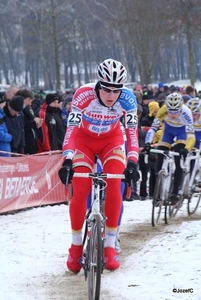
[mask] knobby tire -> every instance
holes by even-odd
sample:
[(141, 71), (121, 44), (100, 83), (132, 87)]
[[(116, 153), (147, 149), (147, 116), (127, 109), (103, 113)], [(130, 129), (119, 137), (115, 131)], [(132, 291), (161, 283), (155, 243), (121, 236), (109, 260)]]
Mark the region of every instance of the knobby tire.
[[(164, 182), (164, 172), (162, 169), (158, 174), (154, 190), (153, 198), (152, 211), (152, 225), (153, 227), (157, 225), (159, 221), (161, 213), (162, 210), (163, 202), (161, 198), (161, 194), (163, 190)], [(158, 206), (156, 206), (156, 205), (159, 199), (160, 201)]]
[(88, 292), (89, 300), (99, 300), (100, 294), (101, 280), (101, 276), (103, 263), (102, 259), (103, 255), (102, 241), (101, 234), (101, 219), (99, 215), (98, 214), (95, 218), (94, 222), (92, 225), (90, 237), (89, 241), (89, 248), (88, 246), (89, 255), (88, 276), (87, 275), (88, 281)]
[[(189, 197), (187, 205), (187, 211), (189, 216), (193, 215), (196, 211), (199, 205), (201, 197), (201, 193), (197, 193), (193, 191), (191, 197)], [(195, 175), (193, 184), (192, 189), (195, 189), (196, 187), (196, 180), (197, 182), (196, 178), (199, 178), (200, 174), (199, 176), (200, 171), (198, 169)], [(197, 201), (196, 199), (197, 197)]]

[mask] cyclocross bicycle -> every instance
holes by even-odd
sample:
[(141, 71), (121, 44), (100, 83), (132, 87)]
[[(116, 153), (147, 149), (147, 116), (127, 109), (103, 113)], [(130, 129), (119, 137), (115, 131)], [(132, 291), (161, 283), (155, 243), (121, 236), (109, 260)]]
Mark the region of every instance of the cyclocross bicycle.
[(85, 278), (88, 282), (88, 300), (98, 300), (100, 296), (101, 280), (101, 275), (103, 271), (105, 263), (104, 262), (104, 251), (105, 229), (105, 224), (106, 218), (104, 214), (103, 207), (104, 194), (103, 191), (107, 188), (107, 184), (105, 179), (123, 179), (126, 177), (122, 174), (110, 174), (95, 172), (90, 173), (74, 173), (73, 177), (92, 178), (91, 201), (91, 206), (88, 211), (86, 215), (85, 225), (85, 229), (83, 237), (84, 251), (82, 259), (82, 266), (84, 270), (84, 274)]
[(156, 226), (158, 223), (163, 209), (164, 207), (164, 214), (165, 224), (168, 224), (172, 216), (173, 208), (170, 201), (170, 197), (172, 193), (175, 167), (174, 156), (179, 156), (179, 154), (180, 153), (168, 150), (151, 149), (150, 151), (154, 153), (156, 153), (164, 155), (163, 163), (162, 168), (159, 172), (157, 178), (154, 190), (153, 198), (152, 211), (152, 226)]
[(181, 166), (183, 170), (183, 180), (180, 192), (180, 196), (179, 201), (175, 207), (174, 205), (172, 216), (175, 217), (178, 211), (182, 206), (183, 203), (186, 198), (187, 200), (187, 211), (189, 216), (190, 216), (195, 213), (199, 205), (201, 197), (201, 189), (200, 182), (201, 178), (200, 167), (200, 155), (201, 147), (200, 145), (200, 149), (192, 150), (187, 156), (185, 161)]

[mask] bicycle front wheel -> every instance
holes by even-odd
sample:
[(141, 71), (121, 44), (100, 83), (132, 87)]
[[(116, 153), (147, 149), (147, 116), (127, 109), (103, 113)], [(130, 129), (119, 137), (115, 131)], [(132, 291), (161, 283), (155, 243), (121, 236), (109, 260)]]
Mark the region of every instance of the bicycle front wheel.
[(189, 216), (190, 216), (195, 213), (199, 205), (201, 197), (201, 188), (199, 187), (198, 186), (197, 181), (198, 183), (198, 179), (196, 179), (200, 177), (199, 173), (200, 174), (199, 170), (197, 170), (192, 187), (191, 192), (191, 198), (190, 196), (187, 205), (187, 211)]
[(161, 170), (158, 175), (154, 190), (153, 200), (152, 209), (152, 226), (156, 226), (158, 224), (160, 217), (163, 205), (162, 194), (164, 191), (164, 187), (163, 189), (164, 183), (164, 179), (165, 179), (164, 175), (164, 171), (162, 170)]
[(101, 279), (101, 275), (103, 267), (103, 263), (102, 259), (103, 255), (103, 247), (101, 235), (101, 219), (99, 215), (98, 214), (95, 218), (94, 222), (91, 229), (91, 235), (90, 233), (88, 252), (89, 250), (88, 256), (89, 254), (88, 269), (88, 299), (91, 300), (98, 300), (100, 296)]

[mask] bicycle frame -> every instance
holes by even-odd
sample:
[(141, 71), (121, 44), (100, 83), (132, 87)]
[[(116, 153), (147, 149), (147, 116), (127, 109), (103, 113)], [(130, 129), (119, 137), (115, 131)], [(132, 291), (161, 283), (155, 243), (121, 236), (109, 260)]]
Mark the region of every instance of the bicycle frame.
[(169, 199), (171, 194), (172, 186), (172, 181), (175, 168), (174, 156), (179, 156), (179, 152), (169, 151), (171, 150), (150, 149), (151, 152), (164, 155), (164, 157), (162, 167), (158, 174), (158, 175), (154, 191), (152, 210), (152, 226), (155, 226), (159, 221), (160, 216), (162, 209), (163, 206), (165, 206), (165, 223), (168, 224), (170, 219), (171, 219), (172, 214), (172, 210)]
[(105, 224), (106, 218), (101, 208), (100, 191), (107, 188), (106, 178), (117, 179), (123, 179), (126, 177), (122, 174), (110, 174), (94, 172), (95, 173), (78, 173), (74, 172), (74, 177), (91, 178), (92, 180), (92, 185), (91, 206), (86, 216), (86, 234), (84, 235), (83, 244), (85, 244), (83, 257), (82, 258), (82, 266), (84, 270), (85, 280), (88, 280), (88, 292), (90, 300), (95, 299), (99, 299), (100, 294), (101, 274), (104, 268), (104, 252), (105, 228)]
[(171, 190), (172, 176), (174, 174), (175, 168), (174, 156), (179, 156), (179, 154), (180, 153), (168, 150), (151, 149), (150, 151), (154, 153), (156, 153), (164, 155), (163, 165), (162, 166), (161, 170), (165, 171), (164, 172), (165, 178), (165, 182), (164, 189), (162, 192), (163, 197), (162, 198), (163, 201), (168, 201), (169, 203), (169, 198)]

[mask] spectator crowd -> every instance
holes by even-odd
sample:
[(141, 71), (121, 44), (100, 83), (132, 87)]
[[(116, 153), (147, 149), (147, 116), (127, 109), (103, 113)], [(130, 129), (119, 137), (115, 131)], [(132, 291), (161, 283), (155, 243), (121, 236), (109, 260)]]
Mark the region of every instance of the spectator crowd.
[(10, 86), (5, 93), (3, 92), (0, 93), (0, 156), (12, 156), (24, 154), (34, 154), (49, 151), (62, 150), (62, 146), (67, 124), (67, 120), (69, 112), (71, 109), (71, 105), (74, 91), (62, 93), (61, 92), (44, 94), (42, 93), (35, 93), (26, 88), (19, 88), (16, 86)]
[[(69, 91), (44, 94), (43, 90), (38, 93), (26, 88), (20, 88), (16, 86), (10, 86), (6, 91), (0, 93), (0, 156), (12, 156), (24, 154), (29, 155), (49, 151), (62, 150), (62, 146), (67, 124), (68, 115), (71, 110), (72, 100), (74, 91)], [(157, 86), (147, 85), (142, 86), (138, 85), (133, 90), (137, 100), (138, 106), (138, 117), (139, 145), (142, 150), (144, 146), (146, 133), (149, 129), (159, 109), (165, 102), (166, 98), (170, 93), (177, 92), (181, 94), (185, 104), (190, 98), (197, 97), (201, 98), (201, 91), (196, 91), (194, 87), (190, 85), (182, 88), (174, 85), (169, 86), (165, 85), (160, 81)], [(130, 198), (125, 200), (131, 201), (136, 199), (145, 200), (153, 195), (155, 183), (155, 172), (156, 158), (154, 154), (149, 154), (148, 164), (144, 162), (144, 155), (141, 152), (138, 165), (141, 172), (141, 179), (134, 187)], [(157, 144), (160, 140), (162, 132), (163, 124), (160, 124), (160, 128), (156, 133), (152, 144)]]

